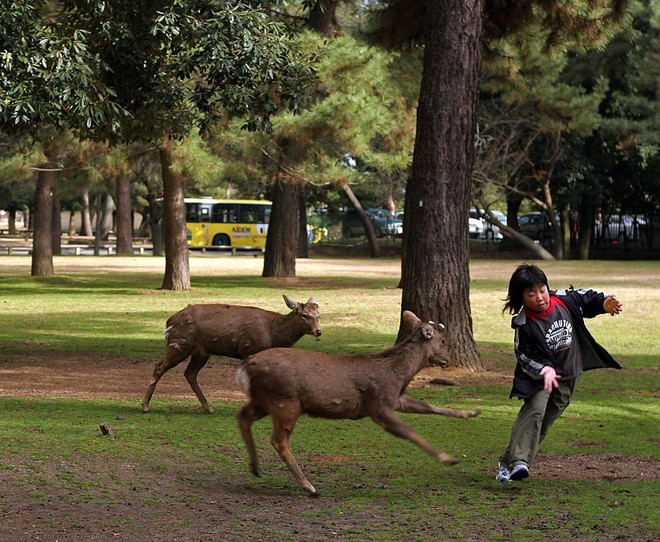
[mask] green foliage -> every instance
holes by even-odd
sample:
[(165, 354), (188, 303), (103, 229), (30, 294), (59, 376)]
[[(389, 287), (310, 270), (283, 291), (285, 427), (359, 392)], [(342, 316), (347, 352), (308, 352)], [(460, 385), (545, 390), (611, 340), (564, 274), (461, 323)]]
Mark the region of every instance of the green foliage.
[(111, 86), (117, 90), (118, 100), (133, 115), (133, 121), (125, 124), (119, 137), (125, 140), (140, 140), (159, 139), (164, 136), (183, 137), (196, 126), (203, 130), (216, 119), (237, 116), (243, 119), (248, 129), (269, 128), (271, 115), (280, 107), (287, 105), (294, 107), (312, 76), (308, 59), (297, 53), (284, 26), (269, 19), (263, 9), (254, 9), (244, 2), (224, 3), (220, 2), (200, 3), (191, 0), (164, 3), (158, 10), (149, 4), (126, 1), (100, 5), (97, 11), (89, 10), (83, 14), (85, 27), (96, 32), (98, 49), (113, 70), (107, 74)]
[[(250, 186), (250, 180), (256, 178), (264, 180), (282, 175), (295, 182), (305, 182), (322, 187), (339, 185), (344, 182), (356, 183), (372, 194), (371, 198), (377, 201), (397, 187), (403, 187), (411, 161), (414, 141), (415, 108), (421, 70), (420, 57), (414, 53), (392, 53), (373, 48), (349, 36), (337, 37), (329, 40), (313, 33), (304, 33), (298, 37), (301, 49), (318, 59), (316, 65), (317, 84), (307, 99), (305, 109), (297, 112), (284, 111), (273, 117), (273, 134), (256, 135), (240, 133), (236, 123), (214, 133), (211, 144), (219, 155), (232, 157), (226, 171), (229, 180), (239, 186)], [(347, 153), (359, 160), (358, 172), (345, 167), (340, 162)]]
[(602, 120), (600, 128), (594, 137), (573, 142), (569, 159), (576, 164), (591, 164), (590, 181), (595, 187), (590, 196), (597, 195), (596, 200), (605, 212), (624, 213), (643, 213), (649, 218), (656, 214), (660, 197), (657, 173), (660, 161), (658, 130), (660, 111), (657, 98), (657, 81), (660, 76), (655, 52), (658, 48), (658, 29), (659, 13), (657, 3), (642, 1), (631, 3), (630, 12), (633, 22), (629, 31), (618, 36), (603, 49), (573, 58), (565, 70), (564, 79), (574, 85), (591, 86), (596, 78), (608, 77), (608, 91), (601, 102)]
[(89, 33), (66, 20), (40, 10), (39, 3), (16, 2), (12, 1), (0, 4), (0, 98), (0, 125), (5, 132), (36, 131), (43, 123), (63, 128), (72, 127), (84, 130), (103, 125), (113, 125), (123, 113), (114, 101), (114, 92), (102, 83), (100, 75), (105, 67), (99, 55), (89, 48)]
[(312, 75), (308, 59), (295, 52), (283, 25), (269, 20), (263, 9), (253, 9), (246, 3), (201, 2), (181, 0), (154, 4), (126, 0), (114, 2), (63, 0), (43, 6), (14, 2), (3, 4), (0, 10), (0, 119), (5, 129), (37, 127), (45, 124), (76, 129), (86, 136), (112, 140), (139, 141), (159, 140), (164, 137), (184, 137), (195, 125), (203, 128), (220, 116), (241, 116), (249, 129), (269, 127), (271, 115), (282, 105), (295, 106)]

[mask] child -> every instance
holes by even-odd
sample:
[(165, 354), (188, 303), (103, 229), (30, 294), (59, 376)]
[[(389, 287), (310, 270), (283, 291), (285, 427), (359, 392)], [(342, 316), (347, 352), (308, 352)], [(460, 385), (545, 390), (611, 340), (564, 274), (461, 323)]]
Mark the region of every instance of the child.
[(608, 352), (596, 342), (585, 326), (583, 318), (592, 318), (602, 313), (619, 314), (623, 305), (613, 296), (590, 290), (567, 289), (551, 292), (544, 272), (535, 265), (523, 264), (517, 268), (510, 279), (507, 298), (503, 310), (515, 315), (512, 319), (512, 327), (515, 331), (514, 348), (517, 361), (510, 398), (515, 396), (525, 401), (512, 427), (509, 445), (501, 456), (496, 477), (501, 482), (518, 481), (528, 477), (539, 446), (551, 426), (569, 404), (579, 375), (586, 370), (603, 367), (622, 368)]

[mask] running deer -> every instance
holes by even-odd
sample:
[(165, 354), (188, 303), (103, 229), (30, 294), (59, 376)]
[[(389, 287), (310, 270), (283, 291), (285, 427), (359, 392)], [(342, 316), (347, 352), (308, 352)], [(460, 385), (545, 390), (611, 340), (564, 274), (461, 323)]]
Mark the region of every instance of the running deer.
[(404, 392), (414, 376), (425, 366), (446, 364), (446, 339), (443, 325), (422, 321), (410, 311), (403, 311), (404, 321), (413, 331), (405, 340), (393, 347), (380, 353), (368, 355), (335, 355), (285, 348), (274, 348), (254, 355), (243, 362), (236, 374), (236, 384), (248, 395), (248, 401), (236, 415), (241, 434), (246, 444), (252, 473), (259, 477), (259, 465), (251, 428), (253, 423), (267, 416), (271, 417), (273, 426), (271, 443), (301, 486), (313, 497), (319, 496), (317, 490), (306, 478), (291, 452), (289, 441), (297, 420), (302, 414), (329, 419), (357, 419), (369, 417), (378, 425), (395, 436), (411, 441), (442, 462), (451, 464), (458, 463), (457, 459), (436, 450), (425, 440), (404, 423), (395, 413), (436, 414), (458, 418), (470, 418), (478, 415), (479, 411), (441, 408), (409, 396)]
[(157, 384), (162, 375), (191, 356), (191, 360), (183, 374), (198, 398), (205, 412), (212, 413), (212, 409), (197, 382), (197, 376), (212, 354), (242, 359), (268, 348), (293, 346), (304, 334), (320, 337), (318, 304), (313, 296), (306, 302), (297, 302), (284, 295), (284, 300), (291, 313), (283, 314), (258, 308), (223, 304), (200, 304), (190, 305), (170, 317), (166, 323), (165, 335), (167, 346), (165, 358), (156, 364), (142, 404), (143, 412), (149, 412), (149, 404)]

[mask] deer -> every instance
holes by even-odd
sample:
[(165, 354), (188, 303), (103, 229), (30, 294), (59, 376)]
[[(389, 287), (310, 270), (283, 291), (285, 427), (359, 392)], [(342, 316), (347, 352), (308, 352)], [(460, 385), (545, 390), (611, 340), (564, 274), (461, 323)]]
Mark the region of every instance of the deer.
[(369, 417), (387, 432), (413, 443), (443, 463), (454, 464), (458, 462), (456, 458), (438, 451), (400, 419), (395, 413), (434, 414), (464, 419), (479, 416), (479, 410), (458, 410), (438, 407), (407, 395), (406, 389), (416, 374), (427, 365), (446, 365), (447, 348), (444, 325), (421, 321), (412, 311), (403, 311), (402, 316), (405, 325), (412, 331), (408, 337), (393, 347), (379, 353), (358, 355), (337, 355), (286, 348), (274, 348), (257, 353), (243, 362), (236, 372), (235, 382), (247, 396), (247, 402), (238, 412), (236, 416), (241, 435), (247, 447), (250, 468), (253, 475), (260, 476), (259, 464), (251, 427), (253, 423), (267, 416), (271, 417), (272, 424), (271, 443), (296, 480), (312, 498), (320, 494), (305, 476), (291, 451), (289, 442), (297, 420), (302, 414), (325, 419), (358, 419)]
[(322, 334), (319, 324), (319, 304), (313, 296), (306, 302), (297, 302), (283, 294), (284, 301), (291, 312), (284, 314), (255, 307), (221, 304), (196, 304), (190, 305), (171, 316), (167, 321), (164, 335), (167, 342), (165, 357), (155, 365), (152, 377), (143, 399), (142, 409), (145, 414), (149, 411), (149, 404), (157, 384), (165, 373), (189, 357), (191, 358), (184, 375), (200, 402), (204, 411), (210, 414), (214, 411), (197, 383), (197, 375), (212, 355), (242, 359), (268, 348), (293, 346), (303, 335), (311, 335), (319, 338)]

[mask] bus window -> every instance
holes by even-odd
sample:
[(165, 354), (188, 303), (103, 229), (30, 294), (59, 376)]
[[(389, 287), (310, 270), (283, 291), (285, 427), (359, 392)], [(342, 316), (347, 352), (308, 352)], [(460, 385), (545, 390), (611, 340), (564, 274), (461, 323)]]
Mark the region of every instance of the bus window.
[(198, 204), (192, 203), (186, 203), (186, 222), (195, 223), (199, 222)]
[(212, 222), (217, 223), (236, 223), (236, 217), (235, 206), (232, 204), (214, 204), (212, 212)]
[(209, 222), (210, 220), (210, 216), (211, 206), (209, 205), (203, 205), (200, 207), (199, 222)]
[(238, 222), (242, 223), (259, 224), (268, 223), (270, 217), (271, 207), (270, 205), (256, 204), (241, 204), (239, 207), (239, 218)]
[(263, 214), (263, 206), (251, 204), (244, 204), (239, 206), (239, 218), (238, 222), (243, 223), (263, 223)]

